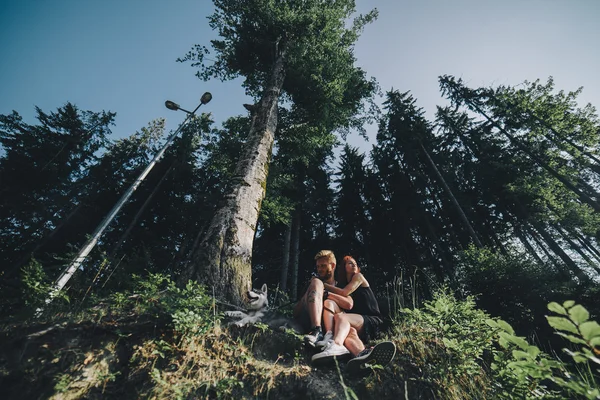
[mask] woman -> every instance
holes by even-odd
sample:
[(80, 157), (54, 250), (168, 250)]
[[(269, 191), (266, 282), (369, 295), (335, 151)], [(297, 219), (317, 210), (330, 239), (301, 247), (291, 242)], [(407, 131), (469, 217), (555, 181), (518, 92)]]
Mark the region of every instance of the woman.
[(365, 348), (364, 343), (376, 336), (379, 326), (383, 323), (377, 301), (367, 280), (360, 271), (355, 259), (350, 256), (345, 256), (343, 260), (344, 268), (338, 268), (337, 275), (338, 287), (328, 284), (324, 285), (326, 291), (343, 296), (351, 296), (353, 300), (353, 306), (350, 312), (341, 312), (333, 314), (334, 326), (334, 332), (327, 332), (326, 336), (328, 340), (323, 351), (314, 355), (311, 360), (315, 361), (352, 354), (357, 357)]

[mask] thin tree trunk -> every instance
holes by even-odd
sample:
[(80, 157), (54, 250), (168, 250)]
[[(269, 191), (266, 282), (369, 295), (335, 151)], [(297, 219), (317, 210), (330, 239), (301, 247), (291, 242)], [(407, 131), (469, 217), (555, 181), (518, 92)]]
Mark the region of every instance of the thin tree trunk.
[(297, 206), (293, 221), (292, 246), (292, 271), (291, 294), (291, 300), (297, 300), (298, 296), (298, 281), (299, 259), (299, 246), (301, 226), (301, 213), (300, 206)]
[(237, 164), (235, 173), (236, 181), (225, 198), (224, 203), (216, 212), (204, 236), (194, 254), (191, 262), (184, 267), (183, 279), (193, 278), (204, 283), (222, 297), (235, 304), (242, 304), (246, 292), (251, 286), (251, 260), (253, 241), (261, 204), (265, 194), (268, 170), (277, 122), (278, 100), (285, 76), (284, 63), (284, 51), (278, 53), (251, 126), (244, 152)]
[(282, 264), (281, 272), (280, 287), (282, 292), (287, 292), (287, 285), (288, 275), (290, 260), (290, 247), (292, 228), (292, 221), (290, 221), (285, 230), (284, 237), (283, 259)]
[(530, 229), (529, 235), (537, 245), (544, 253), (548, 259), (550, 263), (552, 263), (557, 269), (561, 268), (559, 264), (559, 262), (554, 255), (552, 255), (546, 246), (537, 236), (533, 229), (530, 226), (529, 231)]
[(526, 236), (519, 226), (513, 225), (514, 230), (516, 235), (525, 247), (529, 253), (531, 255), (537, 260), (540, 265), (541, 265), (545, 264), (537, 252), (529, 242), (526, 237)]
[(600, 261), (600, 251), (597, 250), (593, 245), (585, 236), (581, 234), (576, 232), (577, 237), (579, 241), (583, 244), (590, 253), (592, 253), (597, 260)]
[(453, 194), (451, 190), (427, 151), (419, 139), (419, 144), (430, 164), (451, 200), (458, 212), (461, 219), (465, 225), (471, 237), (475, 243), (481, 249), (483, 246), (478, 237), (476, 233), (468, 220), (462, 208)]
[(580, 246), (576, 244), (560, 226), (554, 224), (553, 227), (563, 238), (567, 242), (571, 248), (577, 252), (588, 264), (591, 267), (595, 270), (600, 273), (600, 269), (598, 265), (591, 259), (590, 259), (588, 255), (584, 253)]
[(555, 254), (561, 258), (567, 268), (567, 270), (561, 267), (561, 271), (565, 278), (570, 278), (568, 271), (572, 272), (577, 278), (584, 280), (588, 280), (585, 274), (577, 265), (564, 251), (560, 246), (548, 232), (542, 227), (540, 223), (536, 222), (531, 222), (537, 232), (541, 235), (544, 240)]

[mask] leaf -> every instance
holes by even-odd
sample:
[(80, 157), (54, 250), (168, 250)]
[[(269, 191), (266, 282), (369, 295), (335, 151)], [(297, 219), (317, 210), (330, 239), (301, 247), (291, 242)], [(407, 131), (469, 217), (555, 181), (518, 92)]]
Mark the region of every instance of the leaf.
[(559, 335), (564, 337), (568, 340), (573, 343), (587, 345), (587, 342), (584, 340), (578, 337), (560, 332), (555, 332)]
[(582, 336), (588, 341), (596, 337), (600, 337), (600, 326), (597, 322), (593, 321), (589, 321), (582, 323), (579, 327)]
[[(525, 339), (521, 337), (519, 337), (509, 334), (505, 332), (499, 332), (499, 335), (501, 339), (514, 344), (516, 345), (523, 350), (526, 351), (529, 346), (529, 345)], [(503, 344), (500, 340), (500, 344), (504, 347), (508, 347), (504, 345)]]
[(506, 332), (507, 332), (512, 335), (515, 333), (512, 327), (507, 322), (502, 320), (498, 320), (497, 323), (500, 328)]
[(567, 315), (567, 311), (559, 304), (555, 302), (550, 302), (547, 307), (549, 310), (558, 314)]
[(519, 359), (519, 360), (526, 359), (528, 360), (532, 358), (532, 357), (529, 353), (519, 350), (513, 350), (512, 354), (514, 358)]
[(579, 352), (574, 352), (567, 349), (563, 349), (564, 352), (571, 356), (576, 363), (580, 363), (587, 362), (588, 358)]
[(567, 331), (575, 334), (579, 334), (576, 326), (570, 321), (564, 317), (560, 317), (546, 316), (547, 319), (550, 326), (557, 330)]
[(501, 347), (506, 348), (504, 349), (508, 348), (508, 342), (505, 337), (500, 337), (498, 343), (499, 343)]
[(563, 307), (566, 309), (568, 309), (574, 306), (575, 305), (575, 301), (571, 300), (568, 300), (563, 303)]
[(590, 345), (594, 347), (600, 347), (600, 337), (596, 336), (598, 337), (592, 337), (594, 338), (590, 339)]
[(523, 338), (521, 337), (514, 336), (512, 340), (513, 344), (514, 343), (523, 350), (526, 351), (529, 346), (528, 342)]
[(529, 346), (527, 349), (527, 353), (531, 355), (533, 358), (537, 357), (540, 353), (540, 351), (538, 347), (534, 346)]
[(491, 327), (492, 328), (498, 328), (498, 324), (494, 320), (490, 319), (486, 319), (485, 321), (487, 325)]
[(579, 305), (576, 305), (570, 309), (569, 310), (569, 314), (571, 318), (578, 326), (589, 319), (589, 313), (583, 306)]

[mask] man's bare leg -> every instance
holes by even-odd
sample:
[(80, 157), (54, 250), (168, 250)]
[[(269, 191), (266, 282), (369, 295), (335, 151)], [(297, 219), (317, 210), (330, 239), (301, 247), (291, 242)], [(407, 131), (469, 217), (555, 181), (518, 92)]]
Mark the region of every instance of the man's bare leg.
[(310, 318), (311, 324), (311, 328), (316, 327), (320, 327), (323, 313), (323, 302), (322, 300), (324, 288), (322, 280), (317, 279), (312, 279), (306, 294), (306, 304), (307, 308)]

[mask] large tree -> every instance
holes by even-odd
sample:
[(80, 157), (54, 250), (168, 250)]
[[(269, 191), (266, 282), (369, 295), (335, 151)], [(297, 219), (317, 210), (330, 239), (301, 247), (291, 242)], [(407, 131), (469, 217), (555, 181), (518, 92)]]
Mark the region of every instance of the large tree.
[(39, 246), (77, 212), (82, 201), (87, 195), (90, 168), (97, 163), (99, 151), (106, 145), (115, 114), (108, 112), (81, 111), (74, 104), (68, 103), (54, 112), (47, 113), (36, 107), (38, 125), (26, 124), (17, 112), (0, 116), (0, 143), (4, 154), (0, 156), (0, 263), (3, 269), (15, 272)]
[(347, 21), (355, 11), (355, 0), (213, 0), (216, 10), (209, 18), (210, 26), (217, 31), (221, 38), (212, 41), (213, 61), (204, 57), (211, 52), (204, 46), (197, 45), (182, 61), (192, 61), (194, 66), (199, 67), (198, 76), (206, 80), (212, 78), (229, 79), (241, 76), (248, 94), (257, 99), (245, 148), (236, 168), (235, 181), (223, 204), (216, 213), (203, 239), (194, 251), (193, 260), (184, 271), (183, 278), (196, 278), (215, 288), (215, 292), (234, 302), (240, 302), (251, 281), (251, 254), (258, 216), (265, 193), (269, 162), (275, 138), (279, 101), (282, 96), (304, 116), (304, 122), (314, 127), (314, 136), (327, 135), (332, 131), (357, 126), (362, 122), (353, 117), (363, 108), (363, 99), (371, 96), (375, 89), (375, 84), (366, 78), (362, 70), (354, 66), (353, 46), (364, 26), (375, 18), (375, 12), (355, 18), (353, 23), (347, 28)]

